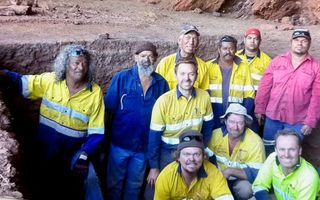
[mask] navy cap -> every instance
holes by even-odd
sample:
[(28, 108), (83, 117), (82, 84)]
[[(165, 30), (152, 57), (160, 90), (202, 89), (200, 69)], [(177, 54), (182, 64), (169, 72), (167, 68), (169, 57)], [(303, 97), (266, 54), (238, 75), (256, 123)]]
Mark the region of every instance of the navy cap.
[(303, 37), (309, 40), (311, 40), (311, 36), (309, 30), (307, 29), (295, 29), (292, 35), (292, 39), (294, 39), (298, 37)]

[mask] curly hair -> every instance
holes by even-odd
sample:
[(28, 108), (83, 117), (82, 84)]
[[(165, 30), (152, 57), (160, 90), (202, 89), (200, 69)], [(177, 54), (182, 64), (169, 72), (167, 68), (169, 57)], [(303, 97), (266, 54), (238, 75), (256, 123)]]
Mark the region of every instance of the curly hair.
[(93, 81), (94, 73), (94, 67), (91, 61), (91, 57), (88, 51), (87, 51), (83, 45), (70, 44), (63, 47), (61, 51), (59, 53), (54, 62), (54, 70), (56, 75), (56, 79), (57, 81), (61, 81), (66, 79), (66, 72), (69, 66), (70, 58), (72, 57), (76, 57), (83, 56), (87, 59), (88, 63), (88, 73), (86, 77), (87, 78), (87, 82), (91, 82)]

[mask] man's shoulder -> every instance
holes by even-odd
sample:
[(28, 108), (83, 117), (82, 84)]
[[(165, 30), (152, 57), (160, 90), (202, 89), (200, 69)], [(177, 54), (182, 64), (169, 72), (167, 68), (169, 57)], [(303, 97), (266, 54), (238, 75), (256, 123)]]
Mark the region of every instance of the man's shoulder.
[(210, 162), (207, 160), (203, 160), (203, 165), (204, 169), (207, 174), (208, 177), (216, 177), (216, 174), (220, 172), (215, 165)]
[(160, 175), (161, 173), (163, 177), (163, 178), (170, 177), (167, 175), (171, 174), (170, 175), (178, 173), (178, 170), (177, 172), (179, 165), (180, 164), (176, 161), (174, 161), (170, 163), (161, 171)]
[(171, 89), (173, 90), (170, 90), (161, 95), (157, 100), (159, 102), (163, 102), (163, 103), (167, 102), (171, 102), (171, 101), (176, 99), (177, 100), (176, 90), (175, 89)]
[(176, 57), (176, 53), (173, 53), (169, 55), (162, 58), (160, 61), (158, 66), (161, 65), (172, 63), (175, 63)]
[(317, 177), (318, 176), (318, 172), (316, 170), (313, 165), (303, 158), (302, 157), (300, 158), (301, 162), (301, 174), (303, 174), (305, 179), (307, 177), (311, 178), (315, 176)]
[(210, 98), (210, 97), (209, 93), (205, 90), (199, 88), (195, 88), (196, 94), (198, 96), (195, 96), (201, 98), (205, 97)]
[(246, 135), (245, 141), (249, 141), (249, 143), (255, 146), (255, 145), (259, 144), (263, 144), (263, 142), (260, 136), (249, 128), (247, 128), (245, 133)]

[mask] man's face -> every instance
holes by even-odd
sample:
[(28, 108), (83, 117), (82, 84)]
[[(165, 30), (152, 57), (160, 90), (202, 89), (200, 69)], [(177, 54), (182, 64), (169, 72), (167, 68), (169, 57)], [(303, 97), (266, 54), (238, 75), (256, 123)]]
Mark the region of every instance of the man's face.
[(303, 55), (307, 53), (310, 47), (311, 43), (311, 41), (303, 37), (298, 37), (296, 38), (291, 40), (291, 49), (292, 53), (299, 55)]
[(145, 75), (149, 76), (154, 70), (154, 62), (156, 61), (156, 57), (154, 55), (152, 51), (143, 51), (136, 55), (135, 56), (135, 60), (137, 64), (139, 69), (139, 73), (145, 74)]
[(236, 45), (235, 47), (234, 43), (230, 42), (223, 42), (222, 41), (221, 46), (218, 50), (220, 57), (223, 61), (233, 61), (233, 60), (235, 56), (236, 50)]
[(289, 170), (294, 168), (298, 162), (302, 151), (301, 147), (299, 145), (298, 138), (294, 136), (290, 135), (285, 135), (287, 136), (279, 136), (277, 139), (276, 144), (275, 151), (278, 157), (280, 163), (283, 168)]
[(245, 50), (252, 51), (257, 51), (259, 48), (261, 39), (260, 41), (260, 39), (257, 35), (253, 34), (248, 34), (250, 35), (247, 35), (244, 39)]
[(71, 57), (69, 61), (69, 65), (66, 72), (66, 76), (69, 80), (70, 79), (75, 82), (84, 82), (86, 78), (88, 71), (88, 64), (87, 59), (83, 56), (79, 56), (81, 57)]
[(233, 138), (237, 138), (241, 137), (241, 136), (244, 132), (246, 125), (245, 120), (245, 116), (237, 114), (233, 114), (233, 113), (229, 115), (226, 121), (226, 126), (228, 133), (229, 137)]
[(192, 31), (188, 33), (180, 36), (178, 40), (179, 47), (182, 54), (194, 54), (196, 51), (198, 47), (199, 42), (199, 38), (196, 32)]
[(202, 165), (203, 161), (203, 150), (197, 147), (186, 147), (181, 150), (178, 160), (181, 166), (182, 171), (186, 173), (192, 174), (197, 173)]
[(178, 82), (178, 86), (181, 92), (182, 90), (187, 91), (188, 91), (192, 90), (194, 83), (197, 78), (197, 73), (196, 68), (193, 64), (189, 63), (180, 63), (178, 67), (175, 75)]

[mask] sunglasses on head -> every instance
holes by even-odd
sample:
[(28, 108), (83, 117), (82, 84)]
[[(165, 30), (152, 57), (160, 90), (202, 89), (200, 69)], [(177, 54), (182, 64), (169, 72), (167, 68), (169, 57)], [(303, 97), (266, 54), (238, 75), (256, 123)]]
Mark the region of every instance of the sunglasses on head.
[(82, 56), (86, 54), (86, 50), (82, 49), (83, 48), (79, 48), (71, 52), (71, 56), (74, 57)]
[(186, 136), (182, 137), (180, 142), (188, 142), (192, 140), (196, 140), (197, 141), (202, 142), (203, 140), (202, 136), (196, 136), (198, 135), (194, 136)]

